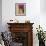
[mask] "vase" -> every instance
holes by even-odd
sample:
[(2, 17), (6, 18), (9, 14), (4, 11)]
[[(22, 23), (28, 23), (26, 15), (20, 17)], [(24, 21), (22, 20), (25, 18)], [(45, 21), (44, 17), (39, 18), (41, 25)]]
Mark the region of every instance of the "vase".
[(39, 46), (45, 46), (45, 41), (41, 40), (39, 40)]

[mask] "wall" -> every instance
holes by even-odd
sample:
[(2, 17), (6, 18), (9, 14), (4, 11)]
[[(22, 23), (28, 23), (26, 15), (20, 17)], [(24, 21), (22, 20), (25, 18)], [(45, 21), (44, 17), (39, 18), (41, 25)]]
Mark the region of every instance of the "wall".
[[(46, 29), (45, 26), (46, 28), (46, 21), (45, 23), (46, 17), (46, 13), (45, 15), (42, 11), (41, 13), (42, 9), (40, 9), (44, 6), (41, 6), (43, 3), (41, 0), (41, 5), (40, 4), (40, 0), (20, 0), (22, 1), (18, 0), (2, 0), (2, 23), (3, 29), (1, 30), (6, 31), (8, 30), (7, 22), (12, 19), (16, 19), (20, 21), (18, 22), (25, 22), (25, 20), (30, 20), (31, 23), (34, 23), (33, 28), (33, 37), (34, 35), (33, 40), (33, 44), (34, 46), (38, 46), (38, 40), (36, 36), (36, 26), (37, 28), (40, 23), (44, 30)], [(26, 16), (15, 16), (15, 3), (26, 3)], [(36, 39), (37, 39), (37, 40), (36, 41)]]
[[(23, 22), (27, 19), (26, 18), (30, 20), (31, 22), (38, 23), (36, 22), (40, 23), (39, 22), (40, 17), (39, 19), (40, 9), (40, 0), (39, 1), (37, 0), (34, 1), (34, 0), (29, 1), (31, 0), (21, 0), (21, 3), (24, 3), (22, 2), (26, 3), (26, 16), (15, 16), (15, 3), (20, 2), (20, 0), (16, 1), (18, 0), (14, 1), (16, 0), (3, 0), (2, 3), (2, 18), (3, 26), (5, 26), (7, 22), (11, 19), (15, 19), (19, 20), (19, 22)], [(20, 19), (18, 19), (18, 18), (19, 18)], [(23, 18), (23, 19), (22, 20), (22, 18)], [(37, 22), (37, 20), (38, 20), (38, 21)], [(6, 31), (6, 28), (5, 29)]]
[(44, 31), (46, 31), (46, 20), (45, 22), (46, 18), (46, 0), (40, 0), (40, 23), (43, 28)]
[(40, 0), (40, 6), (41, 12), (46, 13), (46, 0)]
[(2, 26), (2, 0), (0, 0), (0, 31), (3, 31), (1, 30)]

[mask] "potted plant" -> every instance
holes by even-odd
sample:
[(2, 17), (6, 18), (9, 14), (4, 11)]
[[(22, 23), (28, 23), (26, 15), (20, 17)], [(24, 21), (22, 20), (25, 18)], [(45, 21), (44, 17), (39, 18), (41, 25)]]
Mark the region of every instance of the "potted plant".
[(39, 28), (35, 28), (37, 29), (37, 33), (36, 36), (38, 36), (39, 44), (39, 46), (45, 46), (45, 37), (42, 27), (41, 28), (39, 24)]

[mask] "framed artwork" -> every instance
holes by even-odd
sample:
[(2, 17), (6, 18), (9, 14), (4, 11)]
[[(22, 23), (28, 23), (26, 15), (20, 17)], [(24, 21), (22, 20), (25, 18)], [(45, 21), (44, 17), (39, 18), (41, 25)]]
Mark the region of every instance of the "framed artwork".
[(16, 3), (15, 6), (15, 15), (18, 16), (25, 16), (26, 14), (26, 3)]

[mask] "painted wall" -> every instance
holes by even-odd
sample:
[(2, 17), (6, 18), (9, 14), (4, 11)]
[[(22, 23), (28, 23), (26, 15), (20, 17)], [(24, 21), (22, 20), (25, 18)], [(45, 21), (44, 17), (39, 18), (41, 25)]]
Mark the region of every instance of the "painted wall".
[[(8, 26), (7, 23), (9, 20), (14, 19), (14, 20), (17, 19), (19, 22), (25, 22), (25, 20), (30, 20), (31, 23), (34, 23), (34, 25), (33, 25), (33, 35), (34, 37), (33, 37), (33, 44), (34, 46), (38, 46), (38, 40), (36, 36), (36, 27), (38, 27), (39, 24), (41, 24), (42, 27), (43, 27), (44, 30), (46, 30), (45, 26), (46, 27), (46, 22), (45, 21), (46, 20), (46, 14), (44, 14), (44, 12), (41, 12), (42, 10), (41, 8), (44, 6), (41, 6), (44, 3), (42, 1), (40, 2), (40, 0), (21, 0), (21, 1), (20, 0), (2, 0), (2, 26), (3, 26), (3, 29), (2, 29), (3, 31), (7, 31), (8, 30)], [(26, 16), (17, 16), (15, 15), (15, 3), (26, 3)], [(41, 2), (42, 2), (42, 3)], [(41, 4), (41, 5), (40, 4)], [(37, 39), (37, 40), (36, 39)]]
[(2, 0), (0, 0), (0, 31), (3, 31), (1, 30), (2, 28)]
[[(3, 27), (4, 25), (5, 26), (7, 22), (11, 19), (16, 19), (20, 21), (18, 22), (23, 22), (27, 19), (31, 20), (29, 21), (35, 23), (39, 23), (40, 19), (39, 21), (40, 17), (39, 19), (40, 11), (40, 0), (30, 0), (32, 1), (28, 0), (20, 0), (22, 1), (18, 0), (2, 0), (2, 19)], [(19, 3), (17, 2), (22, 3), (26, 3), (26, 16), (15, 16), (15, 3)], [(4, 26), (5, 29), (6, 31), (6, 28)]]
[(40, 8), (41, 12), (46, 13), (46, 0), (40, 0)]
[(46, 20), (45, 22), (46, 18), (46, 0), (40, 0), (40, 23), (43, 28), (44, 31), (46, 31)]

